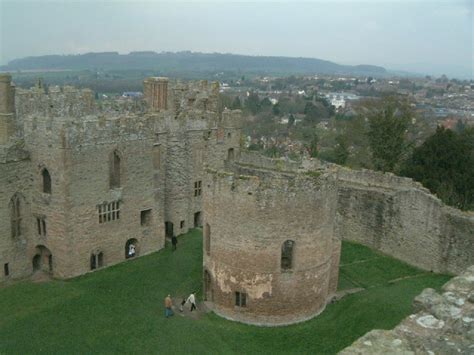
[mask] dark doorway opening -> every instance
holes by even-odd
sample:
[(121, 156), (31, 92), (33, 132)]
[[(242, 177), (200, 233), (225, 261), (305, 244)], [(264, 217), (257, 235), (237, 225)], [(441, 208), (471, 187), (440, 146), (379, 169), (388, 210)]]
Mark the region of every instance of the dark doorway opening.
[(227, 160), (231, 161), (234, 160), (234, 150), (233, 148), (229, 148), (228, 151)]
[(125, 245), (125, 259), (132, 258), (138, 255), (138, 241), (134, 238), (127, 240), (126, 244)]
[(165, 236), (169, 238), (171, 238), (173, 235), (173, 223), (171, 222), (165, 222)]
[(34, 271), (38, 271), (40, 270), (45, 272), (52, 273), (53, 269), (53, 257), (49, 249), (42, 245), (40, 245), (36, 247), (36, 253), (32, 260), (33, 270)]
[(213, 301), (212, 279), (208, 270), (204, 270), (204, 296), (206, 301)]
[(195, 227), (200, 227), (202, 226), (202, 222), (201, 213), (200, 211), (194, 213), (194, 227), (197, 228)]

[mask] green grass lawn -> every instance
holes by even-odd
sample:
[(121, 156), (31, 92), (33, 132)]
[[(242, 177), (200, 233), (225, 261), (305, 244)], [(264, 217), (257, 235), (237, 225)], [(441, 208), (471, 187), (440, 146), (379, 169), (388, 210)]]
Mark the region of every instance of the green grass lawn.
[(22, 282), (12, 286), (0, 288), (0, 353), (114, 353), (118, 352), (201, 353), (336, 353), (370, 330), (376, 328), (391, 329), (411, 312), (411, 300), (426, 287), (438, 288), (448, 280), (449, 276), (425, 272), (356, 244), (345, 242), (342, 247), (340, 289), (363, 287), (367, 290), (345, 297), (337, 303), (329, 305), (321, 315), (307, 322), (287, 327), (263, 328), (227, 321), (211, 313), (198, 320), (177, 316), (168, 319), (164, 318), (163, 299), (169, 292), (174, 296), (186, 295), (194, 290), (201, 290), (202, 266), (201, 231), (195, 230), (180, 238), (177, 251), (172, 253), (169, 247), (157, 253), (70, 280), (41, 283)]

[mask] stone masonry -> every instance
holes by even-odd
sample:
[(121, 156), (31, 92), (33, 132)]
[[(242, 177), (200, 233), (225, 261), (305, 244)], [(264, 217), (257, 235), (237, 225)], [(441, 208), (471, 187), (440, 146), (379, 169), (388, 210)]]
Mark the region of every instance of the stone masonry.
[(341, 239), (355, 240), (426, 270), (457, 274), (474, 263), (474, 215), (449, 208), (420, 185), (410, 179), (365, 170), (356, 171), (314, 160), (304, 160), (302, 164), (282, 159), (274, 160), (240, 150), (241, 111), (218, 111), (219, 84), (203, 81), (186, 83), (170, 82), (165, 78), (149, 78), (144, 81), (144, 100), (111, 100), (95, 102), (93, 91), (68, 87), (45, 87), (41, 84), (28, 90), (15, 89), (9, 74), (0, 74), (0, 221), (0, 282), (29, 276), (38, 270), (59, 278), (69, 278), (164, 248), (165, 236), (184, 233), (190, 228), (204, 224), (204, 294), (217, 313), (228, 318), (254, 324), (281, 325), (305, 320), (321, 312), (337, 286)]
[(372, 330), (355, 342), (349, 347), (340, 352), (341, 355), (370, 354), (463, 354), (474, 354), (474, 266), (471, 266), (462, 274), (452, 279), (442, 287), (443, 293), (439, 294), (433, 289), (426, 289), (416, 297), (413, 303), (414, 308), (417, 313), (406, 317), (394, 330)]
[(337, 288), (339, 260), (341, 241), (335, 236), (334, 226), (337, 198), (335, 175), (328, 171), (321, 173), (303, 173), (263, 169), (245, 166), (236, 163), (232, 166), (226, 165), (233, 173), (209, 170), (206, 182), (207, 192), (204, 196), (205, 223), (204, 228), (204, 282), (206, 299), (213, 303), (215, 312), (226, 318), (259, 325), (280, 325), (303, 321), (321, 313), (327, 301)]
[[(163, 248), (165, 240), (165, 224), (169, 235), (185, 233), (189, 229), (202, 224), (203, 165), (223, 167), (229, 150), (238, 157), (239, 147), (240, 111), (224, 111), (220, 116), (217, 111), (218, 83), (209, 84), (205, 81), (189, 83), (168, 83), (167, 78), (150, 78), (145, 81), (145, 96), (143, 101), (96, 103), (92, 91), (66, 87), (50, 87), (46, 90), (42, 85), (26, 90), (15, 90), (9, 75), (1, 74), (0, 80), (0, 219), (4, 222), (0, 226), (0, 263), (4, 270), (0, 275), (0, 281), (25, 277), (39, 269), (59, 278), (68, 278), (123, 261), (130, 256), (144, 255)], [(130, 244), (136, 250), (130, 255)]]
[[(409, 179), (371, 171), (355, 171), (316, 160), (304, 161), (300, 164), (282, 159), (270, 159), (251, 152), (241, 152), (239, 160), (226, 162), (223, 170), (208, 169), (204, 199), (205, 216), (204, 221), (203, 260), (205, 297), (213, 306), (215, 312), (229, 319), (260, 325), (280, 325), (303, 321), (319, 314), (337, 288), (340, 241), (345, 239), (358, 241), (423, 269), (456, 274), (474, 262), (474, 218), (471, 214), (448, 208), (419, 184)], [(291, 269), (284, 268), (285, 254), (284, 247), (288, 239), (293, 244)]]

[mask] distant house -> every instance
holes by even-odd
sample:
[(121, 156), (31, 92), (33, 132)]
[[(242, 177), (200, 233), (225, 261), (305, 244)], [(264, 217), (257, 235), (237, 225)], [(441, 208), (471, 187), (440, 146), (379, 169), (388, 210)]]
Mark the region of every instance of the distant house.
[(140, 98), (144, 95), (143, 94), (142, 92), (126, 91), (128, 92), (123, 92), (122, 97), (125, 98)]

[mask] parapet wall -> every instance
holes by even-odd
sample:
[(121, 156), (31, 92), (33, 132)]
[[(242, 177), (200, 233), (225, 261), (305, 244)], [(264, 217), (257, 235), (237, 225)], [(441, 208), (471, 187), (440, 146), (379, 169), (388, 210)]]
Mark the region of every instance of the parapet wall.
[(430, 288), (426, 289), (413, 300), (413, 307), (416, 313), (407, 317), (397, 326), (392, 330), (372, 330), (339, 353), (341, 355), (380, 354), (472, 354), (474, 341), (473, 325), (474, 299), (474, 266), (471, 266), (459, 276), (453, 278), (442, 287), (443, 292), (439, 293)]
[(474, 215), (446, 206), (436, 197), (420, 184), (410, 179), (367, 170), (357, 171), (339, 167), (338, 172), (338, 182), (337, 233), (341, 238), (359, 242), (381, 251), (423, 269), (439, 272), (458, 274), (470, 265), (474, 264)]
[(28, 90), (24, 90), (18, 89), (16, 96), (16, 109), (18, 117), (27, 117), (32, 115), (42, 117), (82, 117), (97, 112), (97, 108), (95, 104), (94, 95), (93, 91), (88, 89), (79, 89), (69, 86), (62, 87), (54, 86), (49, 88), (47, 92), (42, 88), (35, 87)]
[(297, 172), (300, 168), (301, 164), (293, 161), (282, 158), (278, 159), (274, 159), (266, 157), (256, 152), (246, 151), (241, 151), (240, 158), (237, 164), (243, 167), (247, 166), (251, 168), (266, 169), (271, 170), (291, 172)]

